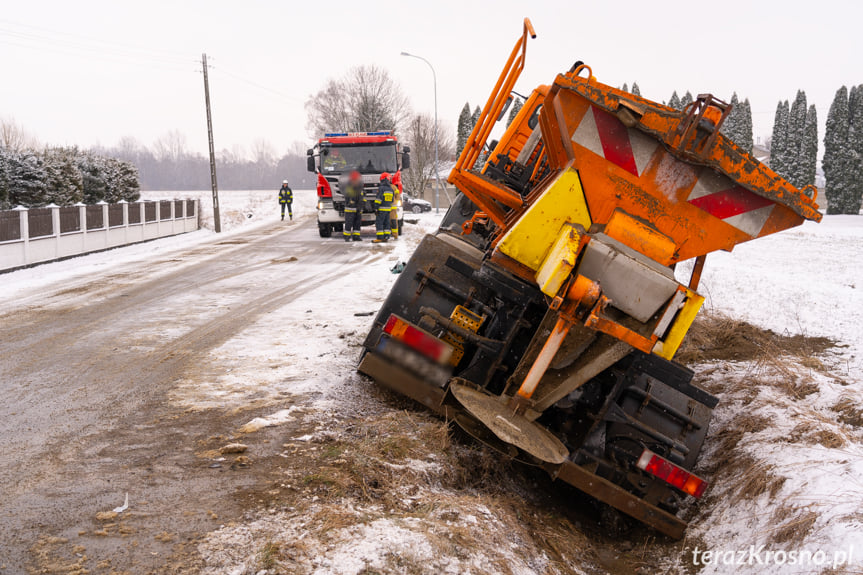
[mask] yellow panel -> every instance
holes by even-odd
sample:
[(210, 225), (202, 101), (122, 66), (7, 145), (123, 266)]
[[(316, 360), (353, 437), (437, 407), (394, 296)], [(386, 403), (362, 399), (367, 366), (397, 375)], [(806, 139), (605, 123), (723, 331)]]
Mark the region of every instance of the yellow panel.
[(572, 168), (560, 174), (506, 234), (499, 243), (498, 248), (501, 252), (533, 270), (539, 270), (553, 246), (559, 237), (561, 229), (565, 224), (579, 224), (588, 230), (591, 223), (588, 209), (578, 173)]
[(561, 231), (558, 238), (539, 270), (536, 277), (538, 285), (543, 293), (552, 297), (556, 296), (564, 283), (573, 270), (578, 253), (580, 235), (573, 227), (565, 226)]
[(687, 300), (680, 311), (675, 321), (671, 327), (664, 342), (658, 342), (654, 347), (653, 352), (663, 358), (669, 360), (673, 358), (699, 311), (704, 301), (704, 297), (687, 289)]

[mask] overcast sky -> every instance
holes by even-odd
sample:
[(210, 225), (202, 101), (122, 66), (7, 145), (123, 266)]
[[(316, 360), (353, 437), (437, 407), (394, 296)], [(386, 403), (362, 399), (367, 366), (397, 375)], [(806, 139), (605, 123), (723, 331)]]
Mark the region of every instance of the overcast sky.
[(185, 134), (190, 149), (204, 153), (207, 147), (200, 55), (205, 51), (211, 60), (211, 91), (216, 148), (250, 148), (255, 139), (266, 138), (281, 154), (295, 141), (310, 143), (303, 102), (327, 80), (358, 64), (376, 64), (388, 70), (407, 93), (416, 111), (433, 113), (432, 74), (423, 62), (398, 55), (405, 50), (431, 60), (437, 72), (439, 116), (453, 128), (463, 103), (483, 104), (527, 16), (532, 19), (538, 38), (529, 43), (526, 68), (516, 88), (523, 94), (552, 79), (578, 59), (586, 61), (601, 82), (617, 86), (637, 80), (645, 97), (666, 101), (673, 90), (712, 93), (727, 100), (733, 91), (751, 100), (756, 136), (769, 136), (777, 100), (792, 99), (801, 87), (818, 110), (820, 141), (827, 112), (837, 87), (863, 82), (863, 3), (855, 0), (727, 0), (723, 2), (644, 2), (635, 0), (550, 2), (445, 0), (426, 2), (311, 0), (186, 1), (182, 0), (31, 0), (27, 2), (2, 0), (0, 6), (0, 116), (15, 119), (43, 143), (77, 145), (114, 145), (122, 136), (132, 136), (148, 145), (164, 133), (176, 129)]

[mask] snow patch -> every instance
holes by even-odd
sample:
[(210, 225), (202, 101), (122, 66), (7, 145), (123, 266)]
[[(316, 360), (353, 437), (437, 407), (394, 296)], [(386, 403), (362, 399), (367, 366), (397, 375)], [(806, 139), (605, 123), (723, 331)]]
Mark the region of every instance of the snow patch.
[(250, 421), (239, 428), (239, 431), (243, 433), (251, 433), (267, 427), (277, 426), (295, 419), (291, 414), (296, 410), (296, 405), (289, 408), (280, 410), (268, 416), (254, 418)]

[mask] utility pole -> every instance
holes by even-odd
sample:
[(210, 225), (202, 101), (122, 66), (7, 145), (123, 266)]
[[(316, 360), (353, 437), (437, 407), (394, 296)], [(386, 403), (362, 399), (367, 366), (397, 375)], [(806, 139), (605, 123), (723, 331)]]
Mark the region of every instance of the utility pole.
[(207, 55), (203, 52), (202, 57), (205, 97), (210, 161), (211, 179), (213, 202), (214, 224), (215, 232), (220, 233), (221, 229), (220, 220), (220, 216), (216, 170), (212, 124), (208, 77)]

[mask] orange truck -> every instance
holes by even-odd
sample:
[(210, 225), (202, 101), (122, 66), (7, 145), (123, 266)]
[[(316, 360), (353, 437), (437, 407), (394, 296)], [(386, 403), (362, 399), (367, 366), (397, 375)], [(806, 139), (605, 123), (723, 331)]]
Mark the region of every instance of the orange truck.
[[(692, 383), (693, 372), (673, 359), (704, 300), (697, 290), (707, 254), (821, 218), (814, 188), (798, 190), (719, 132), (732, 107), (708, 94), (702, 94), (682, 112), (598, 82), (589, 66), (579, 62), (548, 85), (536, 87), (499, 141), (487, 144), (496, 122), (504, 115), (524, 63), (532, 27), (528, 19), (449, 179), (461, 191), (436, 234), (424, 237), (384, 303), (365, 341), (359, 370), (382, 384), (416, 400), (449, 419), (508, 458), (535, 465), (593, 497), (605, 515), (624, 513), (671, 537), (682, 538), (686, 525), (676, 514), (687, 498), (703, 496), (709, 482), (697, 472), (697, 462), (717, 398)], [(491, 150), (483, 164), (478, 162), (485, 149)]]

